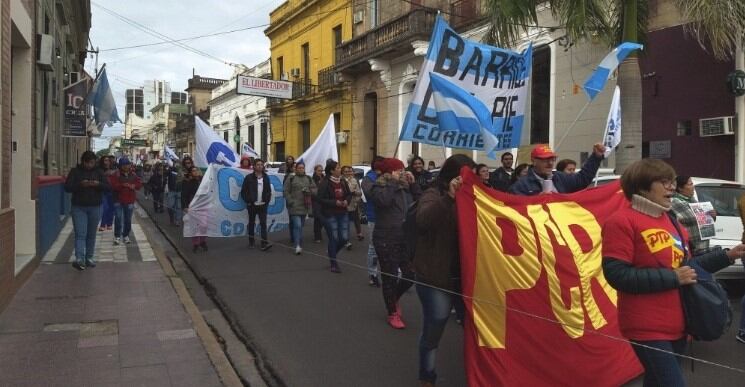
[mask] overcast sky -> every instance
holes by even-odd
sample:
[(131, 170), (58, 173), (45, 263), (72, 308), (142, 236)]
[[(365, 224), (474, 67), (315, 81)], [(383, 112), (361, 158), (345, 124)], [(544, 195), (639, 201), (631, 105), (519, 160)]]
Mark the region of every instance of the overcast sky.
[[(92, 44), (99, 49), (98, 61), (99, 69), (105, 62), (108, 77), (117, 105), (120, 118), (124, 120), (125, 89), (142, 87), (144, 80), (160, 79), (169, 81), (172, 91), (184, 91), (193, 69), (197, 75), (218, 78), (229, 78), (234, 68), (208, 56), (192, 52), (169, 43), (153, 46), (107, 51), (114, 48), (162, 42), (163, 40), (149, 34), (107, 12), (105, 8), (170, 38), (178, 39), (268, 24), (270, 12), (285, 0), (93, 0), (91, 5), (92, 11), (92, 25), (90, 36)], [(228, 62), (239, 63), (251, 67), (270, 57), (269, 41), (263, 32), (266, 26), (253, 29), (181, 42), (188, 46)], [(118, 135), (123, 131), (123, 125), (118, 124), (104, 130), (103, 136)], [(86, 70), (93, 76), (95, 57), (86, 59)], [(106, 141), (96, 147), (107, 146)]]

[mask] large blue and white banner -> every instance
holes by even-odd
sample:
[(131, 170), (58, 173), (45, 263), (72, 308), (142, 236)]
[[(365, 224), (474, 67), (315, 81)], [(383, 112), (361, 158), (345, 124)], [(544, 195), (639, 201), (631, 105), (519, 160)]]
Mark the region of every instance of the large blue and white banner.
[(485, 144), (481, 133), (469, 133), (456, 130), (444, 130), (440, 127), (433, 100), (430, 82), (430, 72), (439, 74), (446, 80), (465, 90), (486, 105), (491, 112), (492, 130), (499, 148), (487, 151), (515, 148), (519, 146), (524, 117), (532, 59), (532, 45), (520, 53), (467, 40), (458, 35), (442, 18), (438, 16), (426, 57), (419, 72), (419, 78), (401, 130), (400, 140), (457, 148), (484, 150)]
[[(199, 236), (218, 237), (234, 237), (247, 235), (248, 215), (246, 204), (240, 196), (241, 187), (245, 176), (252, 172), (245, 170), (213, 163), (208, 167), (196, 194), (184, 216), (184, 223), (183, 232), (185, 237)], [(269, 233), (287, 229), (289, 221), (283, 190), (283, 174), (268, 172), (272, 188), (272, 199), (268, 206), (267, 224)], [(259, 226), (257, 218), (256, 235), (260, 235)]]

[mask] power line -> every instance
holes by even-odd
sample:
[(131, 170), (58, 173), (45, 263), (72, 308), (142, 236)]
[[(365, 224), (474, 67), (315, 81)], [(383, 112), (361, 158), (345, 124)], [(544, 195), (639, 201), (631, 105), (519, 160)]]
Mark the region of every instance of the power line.
[(194, 40), (202, 38), (223, 35), (249, 30), (265, 27), (270, 25), (268, 24), (263, 24), (233, 30), (208, 34), (194, 36), (186, 38), (175, 39), (171, 41), (156, 42), (129, 46), (118, 47), (107, 49), (100, 49), (99, 52), (124, 50), (127, 49), (154, 46), (168, 44), (175, 42), (180, 42)]

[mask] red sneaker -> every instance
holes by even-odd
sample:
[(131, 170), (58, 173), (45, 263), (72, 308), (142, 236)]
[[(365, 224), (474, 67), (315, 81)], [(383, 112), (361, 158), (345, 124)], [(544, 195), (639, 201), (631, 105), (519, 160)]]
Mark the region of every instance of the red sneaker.
[(398, 313), (395, 313), (388, 316), (387, 321), (390, 326), (396, 329), (404, 329), (405, 325)]

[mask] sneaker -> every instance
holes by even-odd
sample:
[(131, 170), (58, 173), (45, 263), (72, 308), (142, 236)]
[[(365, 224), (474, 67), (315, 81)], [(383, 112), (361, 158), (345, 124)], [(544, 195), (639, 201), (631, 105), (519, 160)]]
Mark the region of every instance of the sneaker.
[(740, 330), (736, 336), (736, 340), (744, 344), (745, 344), (745, 331)]
[(80, 271), (84, 271), (85, 270), (85, 266), (78, 264), (78, 262), (73, 262), (72, 265), (72, 267)]
[(131, 241), (129, 237), (127, 236), (125, 236), (123, 240), (124, 240), (124, 243), (129, 244), (131, 243)]
[(98, 231), (101, 232), (105, 231), (105, 227), (100, 227), (99, 226)]
[(405, 325), (398, 314), (396, 313), (392, 313), (394, 314), (389, 315), (387, 319), (388, 324), (392, 327), (396, 329), (404, 329)]
[(295, 250), (295, 254), (298, 255), (300, 255), (302, 252), (302, 248), (300, 246), (296, 246)]
[(333, 273), (341, 273), (341, 271), (337, 263), (333, 262), (330, 267), (330, 271)]
[(347, 242), (345, 246), (345, 247), (347, 250), (351, 250), (352, 248), (352, 244), (351, 242)]
[(370, 275), (369, 278), (369, 283), (368, 281), (369, 286), (374, 287), (378, 287), (380, 286), (379, 283), (377, 276), (373, 275)]
[(117, 237), (115, 237), (114, 240), (114, 245), (120, 245), (121, 241), (121, 238)]
[(396, 312), (395, 312), (401, 319), (402, 315), (401, 310), (399, 302), (396, 302), (395, 307), (396, 308)]
[(260, 251), (266, 251), (270, 249), (273, 245), (269, 243), (267, 244), (262, 245), (260, 249), (262, 250)]
[(107, 231), (111, 231), (112, 230), (112, 226), (107, 226), (106, 229)]
[(95, 261), (86, 259), (85, 265), (86, 267), (95, 268), (96, 266), (96, 265)]
[(358, 234), (357, 237), (358, 241), (360, 241), (364, 240), (364, 238), (363, 234)]

